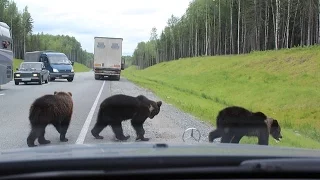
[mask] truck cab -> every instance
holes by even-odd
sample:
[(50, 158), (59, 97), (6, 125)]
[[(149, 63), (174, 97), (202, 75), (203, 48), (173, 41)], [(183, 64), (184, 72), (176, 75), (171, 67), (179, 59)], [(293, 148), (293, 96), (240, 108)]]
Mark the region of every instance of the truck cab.
[(6, 23), (2, 22), (0, 22), (0, 44), (1, 42), (0, 49), (0, 85), (6, 84), (6, 83), (10, 82), (13, 78), (13, 59), (12, 40), (13, 42), (10, 32), (10, 28)]

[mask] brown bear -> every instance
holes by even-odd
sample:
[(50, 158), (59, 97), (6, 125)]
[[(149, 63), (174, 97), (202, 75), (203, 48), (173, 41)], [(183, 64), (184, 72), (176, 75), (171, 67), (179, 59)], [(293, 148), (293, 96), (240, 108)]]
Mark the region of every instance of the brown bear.
[(162, 101), (153, 101), (142, 95), (140, 95), (135, 97), (122, 94), (116, 94), (105, 99), (100, 105), (100, 109), (99, 109), (96, 123), (91, 131), (92, 135), (97, 139), (104, 139), (99, 134), (104, 128), (110, 125), (115, 135), (118, 140), (124, 141), (130, 138), (130, 136), (124, 136), (121, 122), (131, 119), (131, 124), (135, 131), (137, 135), (136, 140), (149, 141), (149, 138), (144, 138), (145, 131), (143, 125), (147, 118), (153, 119), (157, 115), (159, 114)]
[(48, 144), (51, 142), (45, 139), (44, 134), (45, 136), (45, 129), (47, 125), (52, 124), (60, 134), (60, 142), (66, 142), (69, 140), (65, 136), (70, 123), (73, 111), (73, 101), (71, 92), (60, 92), (54, 91), (54, 95), (50, 94), (45, 95), (36, 99), (32, 104), (30, 108), (29, 115), (29, 119), (31, 126), (31, 131), (27, 139), (27, 143), (29, 147), (35, 147), (34, 141), (38, 138), (39, 144)]
[(215, 138), (221, 137), (221, 143), (239, 143), (243, 136), (253, 136), (258, 137), (258, 145), (268, 145), (269, 137), (269, 133), (275, 140), (280, 141), (282, 137), (281, 132), (281, 127), (276, 119), (268, 118), (264, 113), (260, 112), (252, 112), (242, 107), (236, 106), (230, 106), (220, 111), (217, 117), (216, 122), (216, 130), (211, 131), (209, 134), (209, 142), (213, 142)]

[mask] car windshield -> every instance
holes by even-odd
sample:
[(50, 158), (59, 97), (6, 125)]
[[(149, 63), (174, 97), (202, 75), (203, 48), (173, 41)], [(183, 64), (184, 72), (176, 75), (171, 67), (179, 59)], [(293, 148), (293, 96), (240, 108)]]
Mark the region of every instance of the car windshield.
[[(137, 1), (123, 0), (95, 0), (84, 3), (74, 0), (66, 0), (56, 3), (49, 0), (0, 0), (0, 73), (0, 151), (32, 147), (28, 152), (41, 150), (41, 153), (29, 153), (23, 157), (36, 155), (43, 156), (41, 148), (44, 146), (50, 157), (60, 157), (49, 148), (53, 146), (68, 148), (72, 145), (76, 147), (92, 148), (96, 145), (114, 143), (116, 153), (106, 153), (98, 148), (102, 155), (122, 156), (118, 144), (132, 144), (145, 150), (144, 140), (153, 143), (168, 143), (168, 150), (175, 143), (186, 145), (192, 144), (225, 147), (225, 151), (214, 151), (217, 155), (229, 153), (233, 155), (225, 144), (231, 144), (232, 150), (248, 148), (248, 153), (259, 153), (267, 156), (271, 153), (275, 157), (278, 151), (264, 146), (283, 148), (320, 149), (320, 0), (174, 0), (170, 1), (144, 0)], [(207, 150), (200, 147), (191, 153), (207, 156)], [(82, 156), (89, 156), (97, 152), (81, 150)], [(72, 156), (74, 150), (59, 153)], [(155, 153), (163, 156), (164, 151), (150, 150)], [(296, 155), (293, 151), (287, 150), (287, 156)], [(258, 151), (253, 145), (264, 148)], [(4, 155), (0, 153), (0, 162)], [(315, 155), (308, 152), (304, 155)], [(25, 70), (16, 71), (20, 67)]]
[(49, 58), (50, 63), (53, 64), (70, 64), (70, 62), (66, 56), (56, 55), (50, 55)]
[(20, 70), (41, 70), (41, 68), (42, 68), (40, 63), (22, 63), (20, 66)]

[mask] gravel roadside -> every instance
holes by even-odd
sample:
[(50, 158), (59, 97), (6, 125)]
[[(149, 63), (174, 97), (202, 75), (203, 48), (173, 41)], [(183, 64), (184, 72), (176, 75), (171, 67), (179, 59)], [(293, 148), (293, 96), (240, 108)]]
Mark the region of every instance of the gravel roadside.
[[(123, 93), (124, 94), (135, 96), (142, 94), (154, 101), (162, 100), (163, 102), (160, 113), (153, 119), (147, 119), (144, 125), (146, 132), (145, 137), (151, 138), (150, 141), (155, 142), (183, 142), (182, 136), (184, 132), (187, 128), (195, 128), (199, 130), (201, 135), (200, 142), (208, 142), (208, 134), (213, 128), (208, 122), (203, 122), (197, 118), (191, 115), (180, 110), (172, 105), (165, 102), (161, 99), (155, 95), (149, 90), (140, 87), (131, 82), (124, 78), (119, 81), (112, 81), (110, 88), (111, 95)], [(135, 133), (132, 128), (129, 121), (123, 122), (123, 127), (125, 134), (129, 134), (135, 137)], [(190, 136), (191, 131), (185, 133), (186, 138)], [(191, 143), (196, 141), (192, 139), (185, 141)], [(195, 130), (194, 135), (195, 137), (199, 137), (199, 135)], [(135, 138), (130, 138), (130, 141)]]

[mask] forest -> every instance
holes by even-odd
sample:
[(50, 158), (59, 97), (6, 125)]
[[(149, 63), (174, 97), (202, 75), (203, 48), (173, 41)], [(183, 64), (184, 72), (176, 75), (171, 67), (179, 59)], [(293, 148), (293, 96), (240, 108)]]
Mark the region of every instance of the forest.
[(62, 52), (66, 54), (70, 60), (83, 64), (89, 67), (92, 67), (93, 54), (85, 51), (81, 46), (80, 42), (73, 37), (66, 35), (55, 35), (45, 34), (42, 32), (37, 34), (33, 33), (33, 25), (34, 21), (29, 11), (27, 6), (21, 11), (18, 9), (17, 4), (13, 1), (4, 0), (0, 0), (0, 21), (6, 23), (10, 26), (13, 40), (13, 44), (14, 58), (19, 59), (24, 59), (24, 53), (29, 51), (48, 50), (52, 50)]
[(161, 62), (174, 60), (187, 57), (208, 56), (236, 54), (243, 54), (255, 51), (277, 50), (285, 48), (309, 46), (319, 44), (320, 40), (319, 36), (320, 28), (319, 23), (320, 19), (319, 8), (320, 0), (194, 0), (190, 2), (184, 14), (180, 17), (172, 15), (167, 22), (167, 26), (158, 34), (156, 26), (151, 29), (150, 41), (138, 43), (133, 55), (133, 63), (142, 69)]

